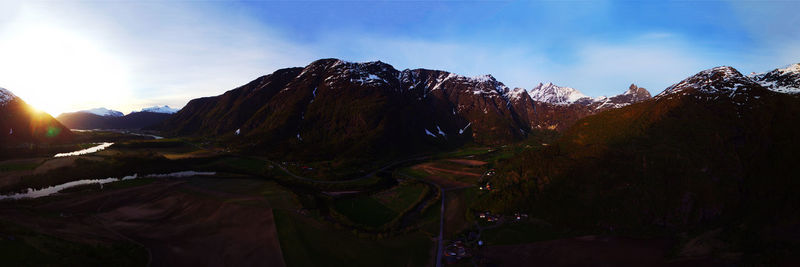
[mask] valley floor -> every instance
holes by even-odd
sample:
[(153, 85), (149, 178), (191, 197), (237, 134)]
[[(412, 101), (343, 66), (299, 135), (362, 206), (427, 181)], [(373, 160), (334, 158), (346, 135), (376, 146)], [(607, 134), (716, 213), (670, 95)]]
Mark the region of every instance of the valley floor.
[[(492, 180), (494, 163), (513, 154), (512, 148), (471, 147), (456, 151), (397, 161), (357, 179), (343, 181), (317, 180), (292, 172), (296, 164), (231, 154), (218, 149), (206, 148), (189, 140), (160, 139), (156, 140), (122, 140), (105, 151), (75, 157), (55, 158), (45, 155), (0, 161), (0, 194), (60, 184), (78, 179), (116, 177), (133, 174), (166, 173), (183, 170), (215, 171), (213, 176), (147, 178), (69, 188), (50, 197), (0, 201), (0, 258), (13, 265), (55, 265), (186, 266), (440, 266), (447, 263), (466, 266), (595, 265), (600, 262), (613, 266), (630, 264), (653, 266), (674, 264), (667, 256), (673, 245), (661, 239), (637, 240), (618, 237), (585, 236), (577, 238), (557, 231), (533, 218), (515, 219), (513, 214), (486, 214), (474, 204), (491, 194), (487, 187)], [(716, 263), (696, 261), (704, 266)], [(678, 261), (678, 265), (696, 262)]]

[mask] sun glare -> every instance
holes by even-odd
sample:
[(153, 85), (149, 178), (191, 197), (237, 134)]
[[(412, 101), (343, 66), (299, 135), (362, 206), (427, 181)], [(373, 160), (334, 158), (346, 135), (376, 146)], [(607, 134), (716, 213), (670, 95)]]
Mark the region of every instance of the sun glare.
[(125, 68), (112, 54), (104, 50), (94, 41), (69, 30), (50, 25), (15, 23), (13, 29), (0, 37), (0, 86), (10, 90), (34, 107), (56, 116), (63, 112), (96, 107), (111, 107), (122, 105), (130, 95)]

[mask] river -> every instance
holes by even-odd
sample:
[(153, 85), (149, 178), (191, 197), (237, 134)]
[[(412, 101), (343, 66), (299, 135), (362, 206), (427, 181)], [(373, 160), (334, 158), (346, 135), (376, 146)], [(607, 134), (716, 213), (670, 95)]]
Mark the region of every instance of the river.
[(19, 193), (0, 195), (0, 200), (36, 198), (48, 196), (55, 194), (65, 189), (83, 185), (96, 184), (100, 185), (113, 182), (136, 179), (139, 178), (155, 178), (178, 177), (205, 176), (215, 175), (217, 173), (215, 172), (180, 171), (182, 172), (176, 172), (164, 174), (152, 174), (140, 176), (136, 174), (131, 175), (120, 178), (88, 179), (73, 181), (61, 184), (40, 189), (35, 189), (29, 188), (27, 192), (23, 193)]
[(53, 156), (56, 157), (62, 157), (75, 156), (93, 153), (103, 150), (109, 147), (115, 143), (112, 142), (105, 142), (98, 145), (88, 148), (76, 151), (65, 153), (59, 153)]

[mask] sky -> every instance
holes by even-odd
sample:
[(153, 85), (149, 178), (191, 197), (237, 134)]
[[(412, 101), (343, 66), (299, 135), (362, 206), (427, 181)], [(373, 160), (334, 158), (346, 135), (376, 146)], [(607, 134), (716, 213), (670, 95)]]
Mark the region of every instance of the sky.
[(381, 60), (400, 70), (407, 68), (441, 69), (467, 76), (490, 74), (510, 87), (532, 88), (541, 81), (575, 88), (590, 96), (617, 95), (634, 83), (656, 94), (668, 86), (702, 70), (721, 65), (733, 66), (743, 73), (764, 72), (800, 61), (800, 1), (356, 1), (54, 1), (0, 1), (0, 86), (10, 90), (30, 104), (55, 116), (63, 112), (102, 107), (128, 112), (155, 105), (181, 107), (193, 98), (217, 95), (281, 68), (303, 66), (319, 58), (335, 58), (359, 62)]

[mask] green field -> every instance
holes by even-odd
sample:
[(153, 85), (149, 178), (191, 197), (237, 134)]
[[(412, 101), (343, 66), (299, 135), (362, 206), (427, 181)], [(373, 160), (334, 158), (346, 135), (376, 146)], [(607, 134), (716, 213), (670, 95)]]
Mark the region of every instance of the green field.
[(239, 173), (252, 174), (262, 174), (266, 169), (268, 165), (268, 162), (263, 160), (247, 157), (229, 156), (225, 156), (209, 164), (209, 167), (216, 170), (223, 170), (231, 172)]
[(521, 244), (555, 239), (563, 236), (563, 234), (558, 232), (551, 226), (544, 223), (512, 223), (483, 231), (481, 237), (487, 245), (504, 245)]
[(0, 172), (16, 171), (21, 170), (32, 170), (39, 166), (42, 162), (27, 162), (25, 163), (8, 163), (0, 164)]
[(385, 206), (394, 211), (400, 213), (406, 210), (411, 206), (417, 203), (417, 202), (428, 189), (428, 187), (422, 184), (416, 183), (408, 183), (399, 185), (391, 189), (380, 192), (374, 195), (373, 197)]
[(336, 210), (355, 223), (371, 227), (379, 227), (389, 222), (399, 214), (397, 213), (374, 198), (370, 196), (357, 196), (359, 197), (348, 198), (337, 200), (334, 205)]
[(285, 261), (288, 266), (423, 266), (429, 263), (432, 244), (430, 238), (422, 234), (415, 233), (379, 240), (360, 238), (349, 231), (334, 229), (327, 225), (290, 211), (277, 209), (273, 211), (278, 231), (279, 238)]
[(97, 243), (93, 244), (76, 242), (62, 239), (45, 234), (35, 232), (13, 223), (0, 221), (0, 258), (3, 266), (144, 266), (147, 261), (147, 253), (144, 248), (134, 244), (122, 242), (110, 243)]
[(465, 147), (454, 151), (441, 153), (436, 155), (436, 158), (457, 158), (476, 155), (482, 155), (490, 152), (491, 149), (487, 147)]
[(427, 177), (428, 175), (423, 171), (415, 169), (411, 167), (407, 167), (397, 170), (397, 171), (400, 175), (404, 175), (412, 178), (423, 179)]

